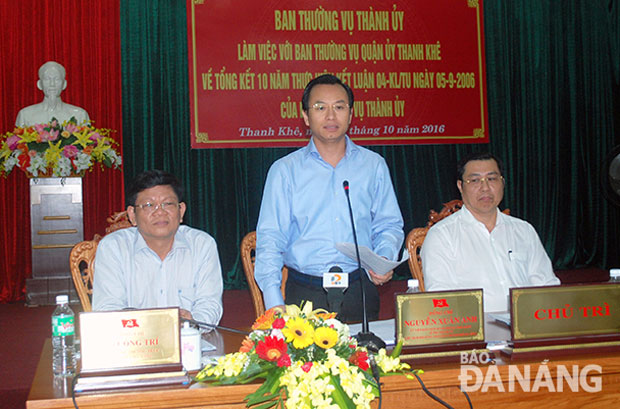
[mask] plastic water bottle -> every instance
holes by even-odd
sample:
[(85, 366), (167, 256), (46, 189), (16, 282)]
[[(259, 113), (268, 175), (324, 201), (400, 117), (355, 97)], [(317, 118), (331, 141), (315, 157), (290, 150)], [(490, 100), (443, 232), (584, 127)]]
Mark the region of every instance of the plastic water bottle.
[(610, 278), (609, 282), (618, 283), (620, 283), (620, 269), (610, 269)]
[(57, 295), (56, 300), (57, 307), (52, 315), (52, 365), (54, 375), (65, 377), (73, 376), (75, 373), (76, 362), (74, 342), (75, 328), (74, 323), (75, 315), (68, 303), (68, 295)]
[(407, 284), (408, 286), (406, 293), (416, 293), (420, 292), (419, 284), (419, 280), (415, 279), (409, 279)]

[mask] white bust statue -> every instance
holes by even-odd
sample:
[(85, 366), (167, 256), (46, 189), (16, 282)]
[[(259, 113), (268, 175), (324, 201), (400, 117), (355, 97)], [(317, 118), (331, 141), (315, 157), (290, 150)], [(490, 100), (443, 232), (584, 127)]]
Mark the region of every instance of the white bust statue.
[(67, 85), (65, 78), (66, 73), (64, 67), (58, 63), (53, 61), (48, 61), (41, 66), (38, 71), (39, 79), (37, 83), (38, 89), (42, 90), (44, 94), (44, 100), (40, 103), (28, 106), (20, 110), (17, 116), (15, 125), (20, 127), (49, 122), (54, 117), (61, 123), (75, 117), (79, 125), (85, 121), (89, 121), (89, 115), (84, 109), (70, 104), (64, 103), (60, 97), (60, 95)]

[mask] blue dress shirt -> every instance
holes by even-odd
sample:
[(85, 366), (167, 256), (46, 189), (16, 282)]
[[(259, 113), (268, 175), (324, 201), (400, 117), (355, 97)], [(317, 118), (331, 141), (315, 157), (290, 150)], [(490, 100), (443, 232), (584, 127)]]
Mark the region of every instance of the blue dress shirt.
[(255, 277), (262, 291), (267, 309), (284, 303), (280, 290), (282, 266), (286, 265), (306, 274), (320, 276), (332, 266), (339, 265), (346, 273), (357, 269), (357, 261), (349, 258), (334, 248), (336, 242), (354, 242), (347, 200), (343, 187), (343, 181), (348, 181), (355, 226), (359, 245), (368, 247), (378, 254), (392, 261), (397, 258), (404, 239), (402, 218), (386, 163), (380, 155), (357, 145), (346, 136), (346, 153), (335, 168), (321, 158), (312, 138), (308, 145), (276, 161), (269, 170), (263, 195), (257, 229), (257, 239)]

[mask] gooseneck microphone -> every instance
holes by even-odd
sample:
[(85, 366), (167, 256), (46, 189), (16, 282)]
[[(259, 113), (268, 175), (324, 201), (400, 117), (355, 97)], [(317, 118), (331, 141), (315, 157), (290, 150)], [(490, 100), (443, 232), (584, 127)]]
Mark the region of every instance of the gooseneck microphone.
[(362, 269), (358, 243), (349, 193), (349, 184), (348, 180), (343, 181), (343, 186), (347, 200), (351, 223), (358, 266), (360, 274), (360, 282), (362, 301), (363, 314), (362, 315), (362, 330), (355, 336), (358, 341), (358, 344), (373, 352), (377, 352), (381, 349), (387, 347), (384, 341), (373, 333), (369, 331), (369, 325), (367, 317), (366, 296), (362, 274), (366, 273)]
[(198, 326), (198, 327), (211, 329), (215, 329), (245, 335), (249, 335), (250, 333), (251, 332), (236, 329), (208, 323), (191, 319), (185, 318), (181, 318), (181, 321), (186, 321)]
[[(347, 288), (335, 287), (329, 287), (331, 288), (326, 288), (329, 311), (334, 312), (340, 315), (344, 298), (344, 293)], [(336, 266), (332, 266), (329, 271), (331, 273), (343, 273), (342, 267)]]

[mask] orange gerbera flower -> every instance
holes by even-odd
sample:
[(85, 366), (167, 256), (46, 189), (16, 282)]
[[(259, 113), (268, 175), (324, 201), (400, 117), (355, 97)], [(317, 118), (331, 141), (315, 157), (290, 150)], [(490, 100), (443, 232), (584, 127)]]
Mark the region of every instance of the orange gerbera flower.
[(257, 318), (252, 326), (252, 330), (265, 330), (270, 329), (272, 325), (275, 318), (275, 310), (271, 309), (265, 312), (264, 314)]
[(254, 341), (252, 341), (247, 335), (244, 340), (242, 342), (239, 352), (246, 353), (250, 352), (253, 349), (254, 345)]

